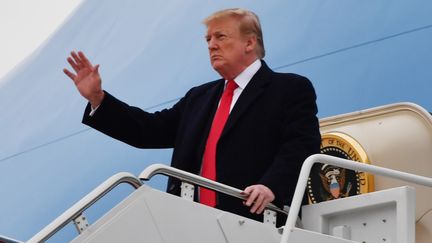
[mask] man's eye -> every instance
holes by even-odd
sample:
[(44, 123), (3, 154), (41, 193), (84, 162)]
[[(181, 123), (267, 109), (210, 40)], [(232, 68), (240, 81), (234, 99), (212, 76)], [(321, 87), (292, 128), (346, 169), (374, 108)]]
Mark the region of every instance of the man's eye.
[(226, 35), (221, 34), (221, 35), (216, 36), (216, 37), (218, 40), (222, 40), (226, 38)]

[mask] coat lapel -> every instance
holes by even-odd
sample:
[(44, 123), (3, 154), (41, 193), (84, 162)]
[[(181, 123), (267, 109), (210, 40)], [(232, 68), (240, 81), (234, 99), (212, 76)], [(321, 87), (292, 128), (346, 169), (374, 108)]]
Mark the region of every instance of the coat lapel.
[(201, 112), (199, 114), (195, 114), (198, 119), (198, 120), (203, 121), (207, 118), (215, 113), (216, 107), (216, 103), (220, 98), (222, 94), (224, 86), (224, 80), (220, 79), (222, 80), (217, 81), (217, 84), (209, 89), (201, 96), (197, 102), (201, 108)]
[(270, 81), (272, 71), (266, 64), (263, 60), (262, 62), (262, 66), (253, 77), (241, 94), (229, 116), (221, 136), (222, 137), (233, 127), (242, 115), (254, 102), (263, 92)]

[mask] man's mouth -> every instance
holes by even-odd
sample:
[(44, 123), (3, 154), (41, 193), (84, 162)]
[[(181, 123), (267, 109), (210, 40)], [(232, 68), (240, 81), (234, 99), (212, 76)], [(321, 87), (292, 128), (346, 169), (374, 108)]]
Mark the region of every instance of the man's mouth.
[(223, 58), (222, 57), (222, 56), (215, 54), (216, 55), (211, 55), (211, 60), (215, 60)]

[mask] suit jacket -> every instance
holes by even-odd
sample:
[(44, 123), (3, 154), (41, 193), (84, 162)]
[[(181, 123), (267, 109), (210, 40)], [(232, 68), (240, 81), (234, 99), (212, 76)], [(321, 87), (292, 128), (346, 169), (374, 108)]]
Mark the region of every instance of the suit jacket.
[[(299, 75), (273, 72), (262, 60), (262, 66), (247, 85), (238, 99), (230, 114), (217, 146), (217, 158), (216, 167), (217, 181), (241, 189), (254, 184), (262, 184), (270, 188), (275, 195), (275, 204), (280, 206), (290, 204), (302, 163), (310, 154), (319, 153), (320, 140), (315, 91), (309, 80)], [(112, 137), (139, 148), (174, 148), (171, 163), (172, 167), (199, 174), (204, 147), (211, 123), (224, 87), (224, 80), (221, 79), (192, 88), (171, 108), (153, 113), (149, 113), (121, 102), (107, 92), (101, 105), (92, 117), (88, 116), (90, 109), (88, 104), (82, 122)], [(248, 217), (260, 220), (260, 216), (252, 215), (239, 199), (218, 194), (218, 208), (236, 213)], [(180, 191), (179, 182), (174, 179), (169, 179), (167, 191), (178, 195)]]

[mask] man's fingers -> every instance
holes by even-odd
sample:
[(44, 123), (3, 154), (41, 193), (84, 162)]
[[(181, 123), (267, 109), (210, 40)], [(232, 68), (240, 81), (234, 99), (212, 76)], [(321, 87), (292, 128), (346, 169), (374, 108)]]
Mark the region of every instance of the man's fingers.
[(247, 206), (252, 206), (250, 210), (251, 213), (254, 213), (261, 214), (264, 210), (268, 204), (274, 200), (274, 195), (272, 191), (267, 187), (263, 185), (253, 185), (248, 187), (242, 192), (246, 195), (249, 194), (247, 200), (243, 203)]
[(81, 50), (80, 52), (79, 50), (78, 55), (82, 63), (82, 65), (83, 65), (89, 68), (93, 68), (93, 66)]
[(259, 194), (256, 190), (251, 190), (253, 191), (249, 192), (249, 196), (246, 201), (246, 206), (251, 206), (255, 201)]
[(263, 201), (260, 206), (257, 210), (256, 212), (257, 214), (261, 214), (265, 209), (269, 202), (269, 200), (263, 200)]
[(251, 191), (252, 193), (253, 187), (249, 186), (250, 187), (245, 188), (243, 192), (242, 193), (247, 196), (250, 195)]
[(68, 58), (68, 61), (75, 71), (78, 73), (80, 69), (87, 68), (93, 71), (97, 71), (96, 67), (94, 67), (82, 51), (80, 51), (77, 53), (74, 51), (71, 52), (71, 57)]
[(63, 68), (63, 71), (68, 77), (74, 81), (75, 84), (75, 78), (77, 76), (65, 68), (64, 70)]
[(251, 213), (256, 213), (254, 212), (258, 213), (257, 211), (263, 204), (264, 198), (265, 197), (261, 194), (260, 193), (254, 202), (252, 208), (250, 210)]
[(76, 72), (78, 73), (79, 72), (79, 68), (75, 61), (70, 57), (68, 57), (67, 60), (68, 62), (75, 71)]
[(72, 50), (71, 55), (74, 61), (75, 62), (78, 69), (82, 69), (84, 66), (83, 62), (79, 56), (74, 50), (73, 52)]

